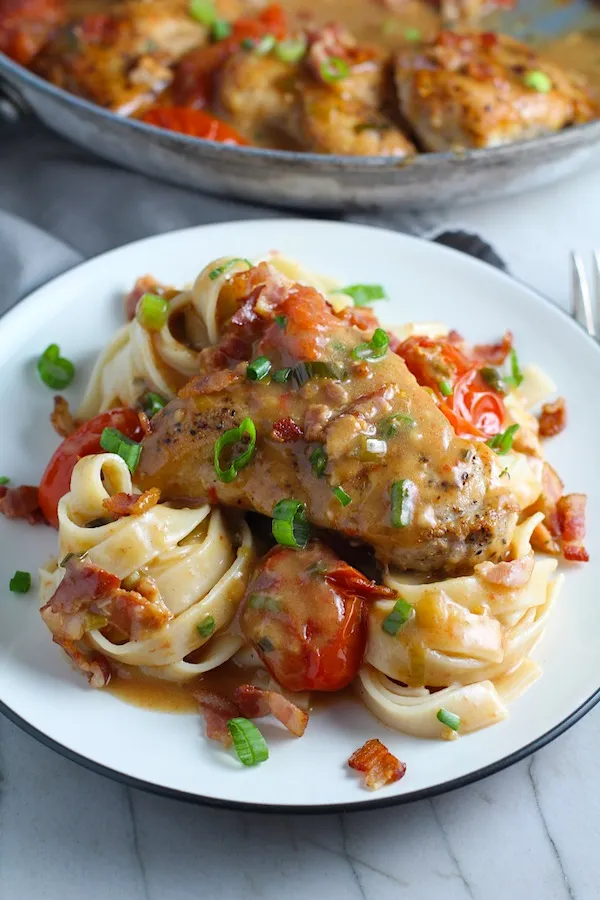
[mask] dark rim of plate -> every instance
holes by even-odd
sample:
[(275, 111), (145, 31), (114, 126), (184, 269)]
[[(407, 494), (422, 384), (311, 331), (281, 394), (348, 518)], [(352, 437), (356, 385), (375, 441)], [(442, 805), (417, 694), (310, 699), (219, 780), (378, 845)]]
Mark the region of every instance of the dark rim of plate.
[[(127, 786), (160, 796), (202, 806), (227, 810), (281, 814), (291, 813), (308, 815), (366, 811), (401, 805), (437, 796), (477, 782), (489, 776), (500, 772), (536, 752), (560, 736), (587, 714), (600, 700), (600, 685), (583, 703), (556, 725), (529, 743), (495, 762), (457, 778), (415, 791), (368, 800), (358, 799), (351, 802), (302, 806), (291, 804), (266, 804), (234, 800), (223, 800), (163, 786), (131, 776), (89, 759), (49, 737), (0, 700), (0, 712), (25, 732), (41, 743), (66, 758), (95, 773)], [(549, 300), (542, 294), (522, 280), (500, 270), (503, 275), (519, 283), (544, 306), (549, 305), (573, 324), (577, 324), (566, 310)], [(459, 255), (471, 256), (471, 254), (440, 243), (444, 251)], [(600, 344), (579, 325), (583, 336), (600, 352)], [(434, 243), (437, 241), (406, 234), (402, 237)], [(349, 223), (333, 223), (345, 228), (366, 227)], [(306, 225), (312, 222), (323, 224), (319, 219), (298, 219)], [(295, 219), (284, 218), (273, 221), (288, 222)], [(218, 225), (233, 225), (236, 221), (227, 223), (212, 223)], [(125, 246), (131, 246), (149, 238), (144, 238)], [(248, 220), (254, 223), (266, 220)], [(357, 782), (357, 791), (362, 790)], [(208, 225), (195, 227), (212, 227)]]

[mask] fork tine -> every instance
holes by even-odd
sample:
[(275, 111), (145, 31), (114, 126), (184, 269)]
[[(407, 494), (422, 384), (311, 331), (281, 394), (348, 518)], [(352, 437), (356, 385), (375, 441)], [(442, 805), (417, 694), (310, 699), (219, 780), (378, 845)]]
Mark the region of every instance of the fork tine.
[(595, 336), (596, 333), (589, 288), (584, 266), (580, 255), (576, 253), (571, 253), (572, 267), (572, 286), (571, 313), (574, 317), (587, 331), (591, 336)]

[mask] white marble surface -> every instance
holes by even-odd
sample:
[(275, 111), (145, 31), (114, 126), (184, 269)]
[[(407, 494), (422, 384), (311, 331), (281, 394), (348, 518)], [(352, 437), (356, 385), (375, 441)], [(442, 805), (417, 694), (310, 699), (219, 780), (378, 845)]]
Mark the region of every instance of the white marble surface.
[[(322, 896), (336, 900), (439, 900), (590, 900), (600, 897), (600, 780), (599, 776), (600, 707), (556, 741), (523, 762), (484, 781), (435, 799), (375, 812), (322, 816), (272, 816), (212, 810), (155, 797), (111, 782), (63, 759), (0, 717), (0, 900), (121, 900), (255, 900), (297, 900)], [(557, 187), (449, 215), (418, 217), (433, 226), (442, 221), (475, 230), (495, 245), (514, 273), (565, 305), (568, 294), (568, 249), (600, 247), (600, 175), (591, 172)], [(21, 212), (11, 197), (10, 212)]]

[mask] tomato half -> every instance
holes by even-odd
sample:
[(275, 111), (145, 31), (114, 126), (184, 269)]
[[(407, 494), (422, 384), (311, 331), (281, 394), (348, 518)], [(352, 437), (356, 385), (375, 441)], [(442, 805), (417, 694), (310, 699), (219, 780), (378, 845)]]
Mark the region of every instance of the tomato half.
[(133, 408), (118, 408), (101, 414), (86, 422), (76, 431), (62, 442), (53, 455), (45, 470), (40, 483), (38, 496), (40, 508), (49, 523), (58, 528), (57, 506), (60, 500), (69, 490), (72, 472), (77, 462), (82, 458), (89, 455), (103, 452), (100, 443), (101, 434), (106, 427), (116, 428), (129, 438), (139, 442), (144, 434), (138, 414)]
[(219, 119), (201, 110), (184, 107), (168, 106), (164, 107), (155, 107), (147, 110), (143, 117), (143, 122), (183, 134), (215, 141), (231, 145), (248, 145), (248, 141), (234, 129)]

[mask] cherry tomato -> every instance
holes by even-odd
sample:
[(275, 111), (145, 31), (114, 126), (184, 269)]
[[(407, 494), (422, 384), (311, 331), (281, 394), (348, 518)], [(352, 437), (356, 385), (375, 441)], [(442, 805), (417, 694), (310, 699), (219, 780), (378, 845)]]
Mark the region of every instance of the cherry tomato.
[(99, 443), (102, 432), (106, 427), (116, 428), (132, 440), (140, 441), (144, 434), (138, 414), (133, 408), (117, 408), (101, 414), (86, 422), (76, 431), (61, 443), (50, 460), (42, 477), (39, 488), (39, 505), (49, 523), (58, 528), (57, 508), (59, 501), (69, 490), (72, 471), (80, 458), (103, 451)]
[(168, 107), (156, 107), (146, 111), (142, 120), (153, 125), (180, 133), (232, 145), (248, 145), (248, 141), (234, 129), (219, 119), (201, 110), (184, 107), (166, 106)]
[(371, 581), (341, 560), (324, 544), (315, 540), (304, 551), (275, 546), (260, 564), (245, 596), (241, 621), (243, 632), (252, 643), (276, 681), (288, 691), (336, 691), (350, 683), (358, 671), (362, 660), (366, 638), (363, 603), (367, 599), (394, 596), (394, 592)]

